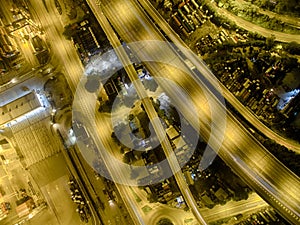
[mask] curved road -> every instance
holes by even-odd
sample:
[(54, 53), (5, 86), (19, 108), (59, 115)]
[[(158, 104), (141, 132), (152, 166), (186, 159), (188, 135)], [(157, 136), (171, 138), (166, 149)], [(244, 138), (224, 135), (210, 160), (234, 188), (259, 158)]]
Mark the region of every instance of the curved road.
[(279, 14), (272, 11), (267, 10), (260, 8), (256, 5), (249, 2), (247, 2), (243, 0), (236, 0), (241, 4), (246, 4), (252, 6), (252, 7), (257, 9), (259, 13), (267, 15), (271, 17), (271, 18), (274, 17), (284, 22), (288, 23), (292, 25), (299, 26), (300, 28), (300, 18), (295, 17), (287, 15)]
[(215, 4), (207, 1), (207, 4), (211, 5), (220, 15), (224, 15), (226, 17), (230, 20), (236, 23), (236, 25), (241, 27), (246, 30), (259, 33), (260, 34), (265, 37), (271, 37), (271, 35), (275, 35), (275, 40), (283, 42), (290, 42), (294, 41), (300, 44), (300, 35), (290, 34), (283, 33), (278, 31), (275, 31), (261, 27), (260, 26), (253, 23), (245, 20), (237, 16), (222, 8), (217, 7)]
[[(213, 74), (209, 73), (208, 75), (211, 75), (211, 77), (207, 76), (206, 78), (212, 83), (217, 86), (219, 85), (222, 89), (223, 96), (246, 120), (254, 126), (260, 131), (267, 137), (276, 141), (277, 143), (282, 145), (295, 152), (300, 153), (300, 143), (294, 140), (283, 137), (272, 130), (263, 123), (246, 107), (238, 100), (236, 98), (222, 83), (217, 80)], [(187, 49), (190, 49), (185, 43), (171, 27), (165, 21), (148, 0), (140, 0), (139, 2), (142, 6), (156, 23), (168, 36), (173, 43), (178, 46), (182, 46)], [(194, 61), (200, 61), (204, 68), (206, 67), (205, 63), (200, 59), (192, 55)], [(184, 49), (181, 50), (184, 51)]]
[[(299, 206), (300, 198), (298, 194), (300, 184), (299, 179), (270, 154), (261, 144), (256, 141), (230, 113), (228, 113), (227, 120), (227, 125), (223, 145), (218, 154), (254, 189), (286, 218), (295, 223), (299, 222)], [(120, 36), (128, 43), (141, 40), (163, 40), (154, 26), (144, 19), (142, 10), (137, 7), (134, 2), (109, 1), (103, 7), (104, 13)], [(210, 129), (205, 122), (210, 121), (210, 110), (206, 111), (205, 106), (205, 99), (202, 98), (203, 94), (200, 90), (196, 82), (199, 82), (199, 78), (186, 77), (182, 72), (170, 67), (160, 65), (157, 63), (145, 63), (150, 73), (175, 80), (180, 85), (186, 90), (188, 90), (196, 105), (201, 113), (201, 117), (204, 121), (203, 135), (206, 140), (212, 137), (209, 136)], [(159, 61), (165, 61), (159, 58), (168, 58), (170, 62), (176, 62), (175, 65), (182, 65), (178, 57), (169, 51), (161, 51), (154, 43), (141, 49), (134, 49), (141, 60), (147, 60), (147, 56), (150, 55)], [(165, 84), (164, 88), (171, 98), (180, 100), (179, 96), (174, 96), (174, 94)], [(222, 110), (222, 106), (214, 99), (214, 111)], [(200, 70), (202, 74), (211, 72), (202, 68)], [(193, 118), (188, 115), (188, 119), (193, 123)], [(217, 141), (219, 135), (213, 137)], [(186, 113), (187, 109), (181, 108)], [(201, 98), (204, 102), (200, 104)]]

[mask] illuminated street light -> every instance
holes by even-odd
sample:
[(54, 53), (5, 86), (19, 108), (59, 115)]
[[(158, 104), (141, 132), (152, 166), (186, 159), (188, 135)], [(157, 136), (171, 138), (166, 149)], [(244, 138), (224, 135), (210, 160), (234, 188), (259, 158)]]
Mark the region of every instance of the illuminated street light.
[(14, 83), (12, 84), (17, 83), (17, 78), (13, 78), (11, 81), (11, 83)]

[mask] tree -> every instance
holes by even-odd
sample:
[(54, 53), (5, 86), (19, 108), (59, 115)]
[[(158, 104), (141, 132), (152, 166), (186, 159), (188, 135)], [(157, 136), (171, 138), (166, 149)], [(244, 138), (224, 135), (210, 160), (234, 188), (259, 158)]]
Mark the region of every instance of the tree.
[(297, 59), (295, 58), (283, 56), (281, 60), (283, 65), (284, 65), (285, 68), (287, 68), (287, 70), (295, 68), (297, 68), (298, 64)]
[(266, 45), (267, 49), (270, 49), (274, 46), (275, 42), (275, 37), (273, 34), (272, 36), (267, 38), (266, 41)]
[(158, 197), (156, 193), (153, 193), (149, 194), (147, 198), (150, 203), (157, 202), (158, 201)]
[(291, 54), (295, 54), (300, 55), (300, 44), (298, 44), (298, 43), (294, 41), (289, 43), (285, 46), (285, 50)]
[(163, 218), (159, 220), (157, 224), (158, 225), (174, 225), (171, 221), (171, 220), (167, 218)]
[(63, 34), (67, 40), (71, 40), (72, 36), (73, 36), (75, 35), (77, 31), (76, 32), (76, 27), (70, 24), (66, 25), (66, 27), (65, 25)]

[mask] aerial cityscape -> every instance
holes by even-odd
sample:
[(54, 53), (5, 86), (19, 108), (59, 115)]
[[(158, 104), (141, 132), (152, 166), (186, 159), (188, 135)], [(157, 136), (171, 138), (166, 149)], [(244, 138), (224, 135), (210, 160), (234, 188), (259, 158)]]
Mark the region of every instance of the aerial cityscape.
[(300, 18), (300, 3), (296, 0), (8, 0), (1, 0), (0, 19), (0, 225), (189, 225), (296, 225), (300, 224)]

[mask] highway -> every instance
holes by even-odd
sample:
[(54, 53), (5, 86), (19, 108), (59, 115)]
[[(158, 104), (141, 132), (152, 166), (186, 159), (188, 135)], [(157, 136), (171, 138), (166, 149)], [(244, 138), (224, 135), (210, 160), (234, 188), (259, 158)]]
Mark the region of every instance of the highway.
[(173, 151), (171, 144), (167, 138), (165, 138), (165, 130), (162, 125), (152, 103), (146, 92), (144, 87), (137, 74), (126, 52), (123, 48), (116, 48), (121, 45), (116, 35), (114, 35), (113, 31), (109, 23), (105, 21), (106, 17), (105, 19), (99, 8), (96, 12), (94, 4), (94, 10), (96, 17), (100, 23), (109, 40), (113, 46), (115, 50), (123, 65), (126, 65), (125, 69), (131, 81), (134, 85), (140, 99), (151, 122), (158, 139), (159, 139), (162, 147), (164, 151), (172, 171), (167, 171), (168, 166), (164, 166), (165, 169), (164, 174), (171, 174), (165, 176), (168, 177), (173, 173), (181, 192), (188, 206), (193, 210), (196, 217), (201, 224), (207, 224), (197, 209), (197, 205), (191, 192), (187, 184), (184, 176), (180, 169), (180, 166)]
[[(291, 139), (285, 138), (273, 131), (262, 122), (246, 107), (227, 89), (225, 85), (218, 81), (212, 73), (202, 73), (207, 74), (212, 76), (206, 76), (206, 80), (207, 79), (216, 86), (221, 88), (224, 97), (244, 118), (251, 124), (256, 127), (256, 129), (260, 131), (267, 137), (271, 139), (293, 151), (300, 153), (300, 144), (296, 141)], [(167, 34), (171, 41), (178, 46), (182, 46), (182, 51), (185, 52), (185, 48), (189, 49), (185, 43), (178, 35), (169, 25), (148, 0), (140, 0), (139, 2), (141, 5), (147, 12), (155, 22), (163, 31), (163, 32)], [(194, 55), (190, 55), (193, 62), (198, 61), (202, 64), (201, 69), (203, 70), (207, 70), (207, 67), (203, 61), (198, 57)]]
[[(153, 106), (151, 101), (145, 92), (143, 85), (139, 79), (137, 74), (128, 57), (127, 54), (123, 48), (115, 48), (121, 45), (117, 37), (114, 33), (106, 19), (99, 10), (95, 14), (97, 19), (101, 25), (104, 31), (107, 35), (111, 43), (115, 49), (117, 54), (125, 66), (125, 69), (131, 80), (134, 84), (138, 93), (139, 97), (143, 103), (143, 104), (148, 115), (154, 128), (155, 132), (160, 140), (163, 140), (161, 144), (168, 158), (173, 157), (173, 160), (169, 161), (169, 163), (177, 181), (177, 182), (181, 184), (180, 187), (183, 194), (187, 200), (188, 205), (195, 209), (195, 215), (197, 215), (197, 219), (204, 224), (206, 224), (201, 216), (196, 209), (196, 205), (192, 195), (185, 181), (185, 179), (182, 173), (176, 171), (180, 171), (180, 167), (174, 155), (173, 150), (169, 141), (165, 138), (165, 134), (164, 129)], [(101, 140), (107, 140), (107, 142), (111, 141), (109, 134), (104, 137), (104, 132), (100, 130), (99, 134), (103, 136)], [(137, 210), (133, 210), (135, 213), (135, 218), (139, 219), (139, 215), (136, 213), (140, 214)], [(123, 192), (126, 194), (121, 196), (126, 199), (126, 202), (130, 202), (127, 196), (126, 192)], [(164, 171), (167, 173), (172, 174), (171, 171)], [(124, 188), (120, 189), (119, 187), (119, 191), (125, 190)], [(135, 207), (132, 203), (131, 207)], [(94, 8), (98, 6), (95, 4)], [(142, 223), (141, 218), (139, 222)], [(123, 177), (127, 177), (124, 174)], [(115, 180), (118, 181), (119, 179)]]
[[(178, 224), (184, 224), (183, 222), (184, 218), (193, 218), (192, 214), (179, 209), (174, 209), (157, 203), (152, 205), (143, 195), (138, 188), (134, 187), (133, 188), (143, 203), (137, 202), (135, 197), (132, 192), (131, 188), (129, 186), (116, 184), (121, 187), (121, 193), (130, 199), (131, 207), (134, 207), (134, 211), (139, 215), (139, 220), (140, 224), (153, 224), (163, 217), (168, 217)], [(255, 194), (251, 194), (247, 200), (236, 202), (232, 201), (223, 206), (217, 206), (212, 209), (201, 208), (200, 211), (208, 223), (220, 219), (238, 214), (256, 210), (268, 206), (260, 197)], [(97, 128), (96, 134), (100, 135), (102, 142), (105, 146), (105, 150), (108, 151), (110, 158), (115, 158), (119, 160), (119, 147), (114, 143), (112, 141), (110, 137), (112, 130), (112, 125), (110, 115), (103, 113), (97, 113), (95, 116), (96, 130)], [(152, 211), (147, 214), (142, 211), (142, 207), (147, 205), (151, 207)], [(119, 166), (117, 160), (108, 162), (117, 170)], [(127, 171), (120, 168), (123, 177), (127, 179), (129, 174)], [(93, 94), (86, 95), (86, 93), (81, 93), (81, 96), (86, 97), (83, 99), (92, 99)], [(91, 157), (89, 149), (86, 148), (87, 158)], [(117, 183), (122, 181), (116, 177), (115, 178)], [(120, 110), (115, 112), (120, 114)], [(79, 105), (83, 106), (82, 101)], [(92, 108), (89, 112), (93, 112)]]
[[(255, 190), (272, 206), (278, 210), (281, 214), (291, 222), (295, 223), (299, 222), (299, 179), (270, 154), (261, 144), (257, 142), (229, 112), (227, 112), (226, 121), (226, 130), (223, 143), (218, 153), (233, 170)], [(199, 112), (201, 124), (201, 133), (206, 140), (210, 139), (215, 140), (210, 144), (218, 146), (218, 140), (222, 134), (222, 130), (213, 136), (210, 133), (210, 128), (207, 123), (211, 120), (211, 112), (222, 112), (224, 106), (218, 102), (206, 88), (202, 85), (202, 92), (197, 85), (203, 81), (196, 77), (187, 76), (181, 71), (186, 67), (171, 50), (166, 47), (162, 50), (153, 42), (148, 42), (143, 47), (142, 51), (136, 48), (131, 46), (141, 61), (149, 60), (149, 56), (157, 62), (168, 62), (173, 63), (173, 67), (154, 63), (146, 62), (145, 64), (150, 73), (156, 76), (167, 77), (179, 84), (183, 89), (188, 91)], [(130, 43), (135, 41), (148, 40), (163, 40), (160, 34), (149, 20), (143, 13), (140, 7), (133, 1), (115, 1), (104, 2), (103, 0), (102, 5), (103, 12), (117, 32), (125, 42)], [(168, 85), (164, 84), (164, 88), (168, 95), (173, 99), (178, 99), (177, 103), (182, 104), (182, 113), (188, 111), (181, 102), (180, 96), (174, 96), (174, 92), (168, 89)], [(184, 114), (191, 124), (194, 124), (195, 117), (188, 114)], [(203, 91), (211, 95), (210, 101), (203, 97)], [(213, 120), (213, 128), (220, 126)], [(175, 69), (177, 65), (181, 70)], [(219, 122), (223, 119), (221, 114)], [(214, 107), (210, 109), (209, 105)], [(203, 74), (205, 71), (200, 70)]]
[[(141, 216), (144, 222), (149, 225), (154, 224), (161, 218), (166, 216), (178, 224), (183, 224), (184, 218), (187, 218), (195, 220), (191, 212), (185, 212), (181, 209), (177, 209), (157, 203), (149, 203), (144, 192), (140, 189), (136, 187), (132, 187), (126, 186), (122, 186), (125, 191), (126, 195), (131, 199), (137, 199), (133, 192), (141, 199), (142, 202), (134, 201), (136, 210)], [(254, 211), (268, 206), (268, 204), (261, 199), (257, 194), (252, 193), (247, 200), (237, 201), (239, 202), (231, 201), (222, 206), (220, 205), (214, 207), (213, 209), (201, 208), (200, 211), (204, 217), (207, 222), (212, 222), (224, 218), (236, 215), (240, 213), (246, 213), (250, 211)], [(120, 114), (124, 117), (129, 114), (130, 108), (125, 108), (127, 107), (123, 106), (114, 112), (111, 116), (99, 113), (96, 114), (96, 122), (98, 130), (98, 133), (104, 136), (110, 141), (110, 135), (113, 130), (112, 126), (111, 117), (115, 117), (120, 118)], [(113, 147), (112, 146), (113, 152), (110, 153), (117, 159), (122, 160), (122, 154), (120, 153), (119, 146), (110, 143)], [(148, 206), (152, 208), (151, 212), (146, 213), (141, 210), (144, 206)], [(126, 173), (124, 176), (128, 176)], [(117, 121), (121, 122), (120, 120)]]

